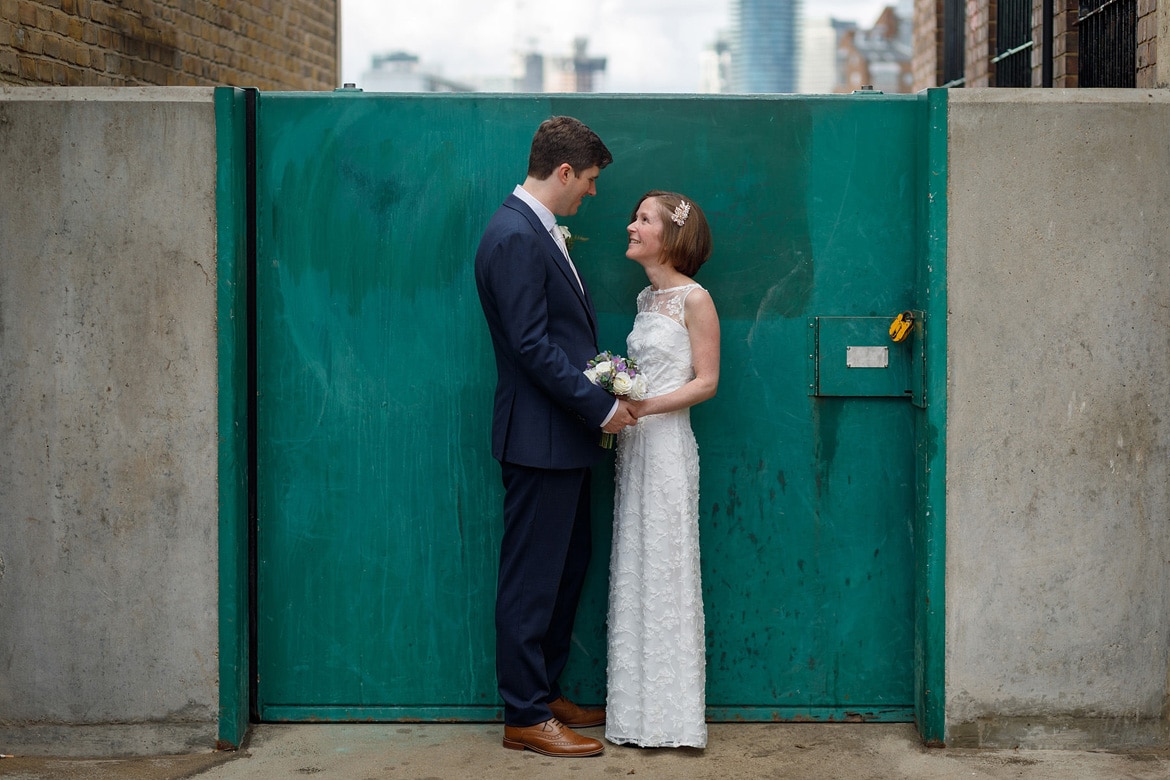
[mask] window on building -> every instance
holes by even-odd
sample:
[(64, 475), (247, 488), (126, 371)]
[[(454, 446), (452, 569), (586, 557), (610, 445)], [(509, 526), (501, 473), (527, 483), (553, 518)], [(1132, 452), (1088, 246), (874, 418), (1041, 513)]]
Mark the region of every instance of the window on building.
[(1031, 28), (1032, 0), (999, 0), (996, 4), (996, 55), (992, 61), (995, 68), (995, 87), (1032, 87), (1032, 73), (1031, 62), (1033, 45)]
[(1079, 59), (1078, 84), (1082, 87), (1134, 87), (1136, 83), (1136, 30), (1137, 0), (1080, 0), (1078, 19)]

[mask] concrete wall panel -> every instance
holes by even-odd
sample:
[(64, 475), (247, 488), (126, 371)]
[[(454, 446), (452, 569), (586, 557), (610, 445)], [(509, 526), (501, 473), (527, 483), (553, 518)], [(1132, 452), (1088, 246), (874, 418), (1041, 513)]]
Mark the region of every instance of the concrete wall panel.
[(1049, 747), (1142, 745), (1164, 739), (1170, 645), (1170, 483), (1166, 472), (1170, 447), (1170, 142), (1170, 94), (1127, 90), (953, 90), (949, 96), (947, 534), (946, 725), (950, 744)]
[(0, 96), (0, 273), (0, 666), (0, 740), (11, 752), (63, 754), (157, 752), (214, 747), (218, 704), (217, 627), (217, 413), (214, 108), (211, 89), (5, 89)]

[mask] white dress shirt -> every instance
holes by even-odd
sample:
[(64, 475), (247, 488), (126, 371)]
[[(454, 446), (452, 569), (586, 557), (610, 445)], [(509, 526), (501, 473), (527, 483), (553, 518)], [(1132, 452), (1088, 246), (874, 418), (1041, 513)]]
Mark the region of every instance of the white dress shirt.
[[(520, 185), (516, 185), (513, 194), (527, 204), (537, 216), (561, 249), (583, 293), (584, 288), (577, 270), (570, 257), (562, 235), (558, 229), (555, 215), (542, 203)], [(605, 426), (615, 414), (619, 405), (616, 398), (610, 411), (601, 424), (601, 428)]]
[(543, 204), (521, 186), (517, 185), (512, 193), (525, 202), (536, 214), (545, 228), (550, 234), (561, 249), (583, 293), (584, 288), (577, 270), (570, 256), (562, 234), (558, 229), (555, 215)]

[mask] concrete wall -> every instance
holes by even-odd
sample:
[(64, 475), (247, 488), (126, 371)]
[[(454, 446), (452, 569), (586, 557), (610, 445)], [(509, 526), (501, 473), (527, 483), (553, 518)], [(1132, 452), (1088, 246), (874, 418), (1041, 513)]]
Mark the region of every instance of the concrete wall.
[(214, 748), (218, 713), (215, 120), (212, 89), (3, 89), (0, 96), (0, 348), (0, 746), (3, 752), (69, 754), (159, 753)]
[(1170, 93), (1141, 90), (954, 90), (949, 95), (947, 524), (946, 599), (946, 725), (949, 744), (1042, 747), (1112, 747), (1165, 740), (1170, 641), (1170, 292)]

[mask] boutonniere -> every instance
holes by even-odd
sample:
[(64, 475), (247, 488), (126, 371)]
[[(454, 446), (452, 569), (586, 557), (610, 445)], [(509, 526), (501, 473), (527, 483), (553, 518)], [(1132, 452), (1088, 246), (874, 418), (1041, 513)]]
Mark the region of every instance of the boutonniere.
[(575, 243), (579, 241), (583, 242), (589, 240), (586, 238), (573, 236), (566, 226), (557, 224), (557, 228), (565, 244), (567, 250), (571, 252)]

